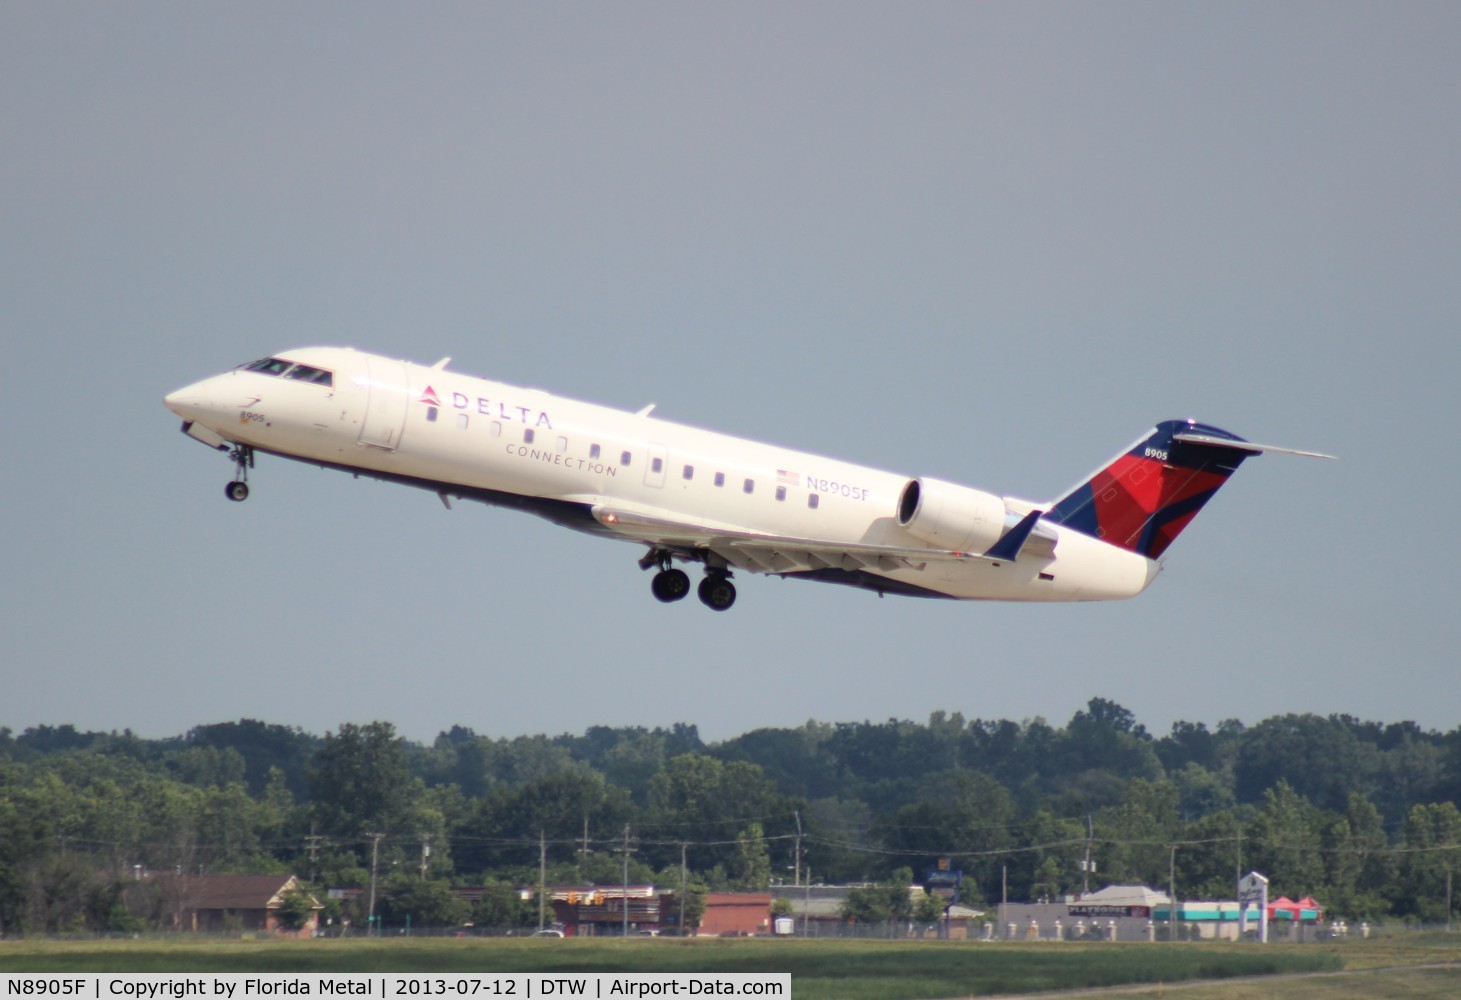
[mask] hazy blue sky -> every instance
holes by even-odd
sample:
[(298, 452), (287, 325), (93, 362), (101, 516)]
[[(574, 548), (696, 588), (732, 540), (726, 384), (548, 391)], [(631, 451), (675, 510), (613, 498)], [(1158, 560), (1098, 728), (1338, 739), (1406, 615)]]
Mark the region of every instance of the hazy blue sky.
[[(1120, 701), (1158, 734), (1172, 723), (1314, 711), (1451, 729), (1461, 723), (1456, 444), (1461, 363), (1461, 4), (1449, 3), (126, 3), (7, 2), (0, 3), (0, 331), (3, 725), (62, 724), (172, 736), (196, 724), (252, 717), (323, 732), (347, 721), (389, 720), (416, 740), (458, 723), (492, 735), (693, 721), (710, 739), (807, 720), (925, 719), (931, 710), (1063, 723), (1094, 694)], [(181, 436), (160, 400), (171, 389), (255, 357), (313, 343), (346, 344), (593, 400), (875, 465), (1043, 500), (1060, 492), (1160, 418), (1197, 417), (1256, 440), (1339, 453), (1340, 463), (1270, 457), (1250, 462), (1170, 551), (1163, 579), (1130, 603), (1032, 607), (879, 598), (845, 589), (746, 576), (732, 613), (655, 603), (636, 547), (578, 536), (523, 515), (464, 503), (448, 513), (433, 495), (262, 458), (245, 505), (224, 500), (229, 462)]]

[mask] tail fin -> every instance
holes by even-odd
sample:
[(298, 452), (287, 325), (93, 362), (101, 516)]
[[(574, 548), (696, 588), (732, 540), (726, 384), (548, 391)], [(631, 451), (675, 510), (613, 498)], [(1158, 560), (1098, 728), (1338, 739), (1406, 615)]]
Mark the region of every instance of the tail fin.
[(1042, 518), (1156, 560), (1248, 456), (1267, 450), (1287, 450), (1252, 444), (1222, 429), (1194, 422), (1173, 420), (1163, 422), (1055, 503)]

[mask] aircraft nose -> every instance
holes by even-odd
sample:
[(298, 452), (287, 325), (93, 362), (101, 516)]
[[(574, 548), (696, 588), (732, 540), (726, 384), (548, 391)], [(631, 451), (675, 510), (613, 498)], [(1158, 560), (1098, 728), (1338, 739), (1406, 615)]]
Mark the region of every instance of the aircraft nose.
[(248, 406), (258, 401), (259, 397), (240, 394), (236, 384), (228, 373), (206, 379), (178, 389), (164, 397), (164, 406), (185, 421), (195, 421), (209, 424), (231, 415), (235, 416), (238, 408)]
[(192, 419), (201, 400), (194, 386), (188, 386), (174, 391), (166, 395), (163, 400), (165, 407), (184, 420)]

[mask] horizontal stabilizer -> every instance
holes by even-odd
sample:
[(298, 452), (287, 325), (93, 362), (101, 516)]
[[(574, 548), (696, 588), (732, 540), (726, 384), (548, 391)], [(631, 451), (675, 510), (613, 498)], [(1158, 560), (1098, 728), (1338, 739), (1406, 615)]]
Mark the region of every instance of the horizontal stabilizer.
[(1232, 449), (1257, 454), (1269, 452), (1296, 456), (1329, 459), (1335, 459), (1336, 456), (1316, 452), (1217, 437), (1199, 433), (1190, 432), (1173, 434), (1172, 440), (1195, 445), (1202, 445)]
[(1037, 509), (1029, 512), (1012, 528), (1008, 531), (992, 546), (984, 554), (985, 558), (1015, 561), (1020, 553), (1043, 512)]

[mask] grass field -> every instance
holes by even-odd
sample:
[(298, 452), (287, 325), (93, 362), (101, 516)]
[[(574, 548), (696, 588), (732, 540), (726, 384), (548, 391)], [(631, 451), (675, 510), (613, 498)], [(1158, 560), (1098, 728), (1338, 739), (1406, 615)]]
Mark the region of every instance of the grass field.
[[(607, 940), (410, 939), (286, 941), (270, 940), (0, 941), (0, 972), (430, 972), (561, 973), (678, 972), (691, 973), (790, 972), (794, 997), (850, 1000), (940, 998), (1099, 988), (1105, 997), (1169, 996), (1183, 1000), (1246, 1000), (1274, 996), (1451, 998), (1461, 994), (1461, 970), (1443, 968), (1454, 960), (1461, 968), (1461, 936), (1415, 936), (1327, 945), (1124, 944), (982, 944), (961, 942), (729, 940)], [(1279, 976), (1266, 982), (1228, 981), (1253, 976)], [(1310, 974), (1298, 983), (1287, 976)]]

